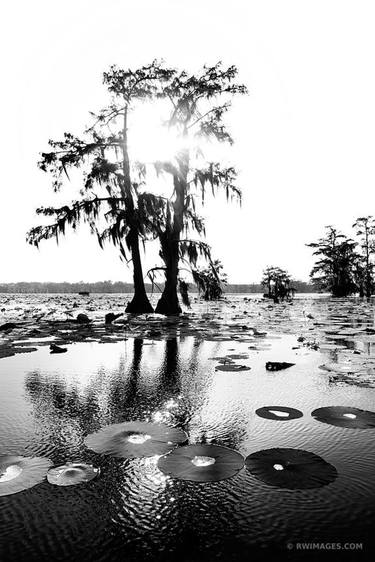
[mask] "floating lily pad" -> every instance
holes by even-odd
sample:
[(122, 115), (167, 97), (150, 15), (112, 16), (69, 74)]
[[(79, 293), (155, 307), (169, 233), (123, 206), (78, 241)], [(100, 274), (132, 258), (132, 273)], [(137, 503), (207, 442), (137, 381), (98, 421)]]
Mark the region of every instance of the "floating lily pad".
[(307, 451), (303, 450), (288, 448), (275, 448), (273, 449), (263, 450), (249, 455), (245, 461), (247, 469), (258, 479), (272, 486), (290, 489), (308, 489), (322, 487), (334, 481), (337, 476), (337, 471), (335, 467), (327, 462), (319, 456)]
[(286, 369), (291, 367), (295, 365), (294, 363), (282, 362), (272, 362), (270, 361), (266, 363), (266, 370), (271, 371), (277, 371)]
[(58, 354), (67, 352), (67, 348), (63, 348), (55, 344), (51, 344), (50, 347), (50, 353), (53, 354)]
[(229, 371), (238, 372), (243, 371), (250, 370), (250, 367), (233, 363), (228, 363), (230, 364), (226, 364), (220, 365), (215, 367), (216, 370), (223, 371)]
[(353, 407), (335, 406), (324, 407), (314, 410), (311, 415), (319, 421), (332, 425), (340, 427), (366, 429), (371, 428), (375, 428), (375, 412), (367, 411)]
[(303, 416), (302, 412), (296, 409), (287, 407), (279, 406), (268, 406), (266, 407), (262, 407), (256, 410), (256, 414), (261, 417), (266, 419), (282, 421), (287, 420), (295, 419), (299, 418)]
[(93, 465), (81, 463), (67, 463), (61, 466), (50, 469), (47, 474), (47, 479), (49, 483), (59, 486), (69, 486), (78, 484), (88, 482), (95, 478), (99, 474), (100, 470), (99, 468), (95, 468)]
[(156, 455), (162, 455), (171, 451), (177, 444), (181, 444), (187, 442), (187, 436), (185, 432), (177, 428), (173, 428), (161, 423), (150, 423), (138, 421), (110, 425), (105, 427), (97, 432), (89, 435), (85, 439), (85, 445), (90, 449), (98, 453), (106, 454), (114, 457), (125, 458), (150, 457)]
[(43, 481), (52, 463), (50, 459), (39, 457), (28, 457), (8, 455), (0, 455), (0, 496), (4, 496), (14, 494), (30, 488)]
[(221, 446), (205, 444), (198, 444), (180, 447), (159, 459), (158, 464), (159, 469), (164, 473), (179, 479), (197, 482), (206, 482), (223, 480), (233, 476), (243, 468), (244, 464), (244, 459), (241, 454), (231, 449)]
[(0, 331), (9, 331), (14, 329), (18, 327), (17, 326), (15, 323), (11, 322), (7, 322), (7, 323), (0, 325)]
[(0, 358), (5, 358), (10, 357), (15, 355), (16, 353), (12, 347), (7, 346), (3, 346), (1, 347), (0, 348)]

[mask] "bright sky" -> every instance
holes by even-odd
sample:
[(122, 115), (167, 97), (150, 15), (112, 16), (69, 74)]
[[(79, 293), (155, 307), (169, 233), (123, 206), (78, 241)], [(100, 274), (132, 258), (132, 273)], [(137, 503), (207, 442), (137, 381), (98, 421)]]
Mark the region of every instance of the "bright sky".
[[(37, 169), (38, 152), (46, 149), (48, 138), (60, 138), (64, 131), (79, 132), (88, 122), (88, 112), (102, 105), (105, 92), (100, 76), (113, 62), (124, 67), (146, 64), (155, 58), (164, 58), (167, 64), (194, 70), (205, 63), (212, 64), (218, 60), (239, 66), (241, 80), (247, 84), (251, 95), (234, 104), (229, 123), (236, 142), (233, 159), (239, 171), (243, 195), (243, 207), (227, 206), (221, 198), (206, 207), (208, 241), (223, 263), (232, 283), (258, 282), (264, 267), (271, 264), (287, 268), (295, 277), (307, 280), (312, 264), (311, 251), (303, 245), (321, 236), (325, 224), (334, 224), (348, 232), (356, 216), (375, 214), (374, 188), (375, 184), (375, 2), (362, 0), (232, 0), (140, 0), (136, 2), (87, 0), (21, 0), (4, 3), (0, 44), (2, 74), (1, 109), (2, 196), (0, 209), (1, 281), (92, 281), (108, 279), (131, 281), (131, 272), (117, 259), (117, 252), (109, 246), (104, 253), (86, 230), (70, 234), (56, 247), (54, 240), (43, 244), (39, 251), (25, 243), (25, 232), (39, 221), (34, 213), (35, 207), (72, 200), (72, 190), (68, 187), (62, 198), (53, 194), (48, 177)], [(151, 249), (146, 268), (156, 264), (156, 249)]]

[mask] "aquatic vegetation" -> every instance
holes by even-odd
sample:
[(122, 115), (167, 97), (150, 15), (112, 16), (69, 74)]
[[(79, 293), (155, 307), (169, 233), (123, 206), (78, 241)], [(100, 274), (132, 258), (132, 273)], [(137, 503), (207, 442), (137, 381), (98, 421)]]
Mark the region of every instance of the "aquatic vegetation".
[(284, 362), (280, 362), (268, 361), (266, 364), (266, 370), (271, 371), (278, 371), (286, 369), (291, 367), (295, 365), (294, 363)]
[(217, 371), (225, 371), (238, 372), (247, 371), (251, 369), (249, 366), (241, 365), (233, 363), (229, 363), (227, 364), (219, 365), (215, 367), (216, 372)]
[(337, 471), (335, 467), (327, 462), (319, 456), (304, 450), (288, 448), (276, 448), (260, 451), (250, 454), (245, 460), (246, 468), (250, 471), (253, 476), (269, 485), (290, 489), (308, 489), (322, 487), (334, 481), (337, 476)]
[(70, 462), (58, 467), (54, 467), (49, 470), (47, 474), (47, 479), (50, 484), (61, 486), (69, 486), (89, 482), (99, 475), (100, 469), (90, 464), (75, 462)]
[(0, 455), (0, 496), (4, 496), (14, 494), (30, 488), (42, 482), (45, 478), (48, 470), (52, 464), (51, 459), (40, 457), (28, 457), (9, 455)]
[(178, 428), (173, 428), (161, 423), (151, 423), (139, 421), (132, 421), (107, 426), (95, 433), (88, 435), (84, 441), (86, 446), (95, 452), (121, 458), (127, 458), (148, 457), (156, 455), (161, 455), (171, 451), (177, 445), (187, 442), (187, 436), (185, 432)]
[(7, 322), (1, 325), (0, 326), (0, 331), (11, 331), (17, 327), (17, 326), (15, 323), (11, 322)]
[(50, 353), (53, 354), (59, 354), (67, 352), (67, 348), (63, 348), (55, 344), (51, 344), (50, 347)]
[(368, 411), (353, 407), (337, 406), (332, 406), (330, 407), (323, 407), (315, 410), (310, 414), (316, 419), (324, 423), (340, 427), (363, 429), (375, 428), (375, 412)]
[(231, 477), (238, 473), (244, 466), (244, 459), (241, 454), (231, 449), (217, 445), (203, 444), (196, 444), (180, 447), (175, 449), (170, 453), (160, 458), (158, 462), (158, 468), (164, 473), (179, 479), (197, 482), (210, 482), (223, 480)]
[(262, 407), (256, 410), (256, 414), (261, 417), (272, 420), (276, 420), (280, 421), (296, 419), (302, 417), (303, 413), (296, 409), (287, 407), (279, 406), (265, 406), (267, 407)]

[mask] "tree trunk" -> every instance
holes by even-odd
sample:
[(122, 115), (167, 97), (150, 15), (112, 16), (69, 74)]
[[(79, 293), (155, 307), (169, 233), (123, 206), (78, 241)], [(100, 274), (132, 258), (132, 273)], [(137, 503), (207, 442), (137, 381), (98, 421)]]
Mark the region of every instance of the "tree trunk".
[(165, 286), (161, 297), (158, 302), (155, 312), (160, 314), (169, 315), (181, 314), (181, 308), (179, 304), (177, 289), (178, 279), (179, 246), (178, 240), (170, 239), (168, 233), (163, 237), (161, 237), (162, 254), (166, 267)]
[(130, 232), (127, 238), (131, 251), (133, 266), (133, 272), (134, 294), (133, 299), (128, 304), (124, 312), (137, 314), (150, 313), (154, 312), (147, 296), (143, 276), (142, 266), (139, 247), (139, 239), (137, 231), (130, 231)]
[(178, 283), (179, 255), (179, 246), (183, 224), (183, 220), (186, 190), (187, 190), (188, 156), (189, 155), (185, 154), (185, 164), (181, 169), (181, 176), (175, 174), (173, 178), (174, 186), (176, 197), (173, 206), (173, 220), (171, 225), (171, 218), (168, 210), (166, 230), (160, 237), (161, 251), (161, 256), (166, 266), (165, 285), (162, 295), (155, 310), (156, 313), (167, 315), (176, 315), (182, 312), (178, 299), (177, 287)]
[(128, 217), (130, 225), (130, 229), (126, 239), (127, 244), (131, 252), (133, 268), (134, 294), (133, 298), (126, 307), (125, 312), (137, 314), (148, 313), (152, 313), (153, 309), (147, 296), (144, 283), (142, 266), (139, 248), (139, 226), (136, 220), (136, 212), (132, 192), (132, 186), (130, 174), (130, 167), (128, 149), (128, 141), (127, 120), (128, 108), (125, 103), (123, 127), (123, 141), (122, 145), (123, 159), (122, 165), (123, 171), (123, 183), (121, 186), (122, 195), (126, 201)]

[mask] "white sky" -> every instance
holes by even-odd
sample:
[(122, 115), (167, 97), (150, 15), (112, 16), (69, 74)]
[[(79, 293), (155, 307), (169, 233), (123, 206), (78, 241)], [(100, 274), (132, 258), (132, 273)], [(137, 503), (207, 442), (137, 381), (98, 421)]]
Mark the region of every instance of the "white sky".
[[(61, 1), (21, 0), (3, 4), (0, 43), (2, 77), (0, 146), (2, 159), (0, 219), (1, 268), (0, 281), (62, 281), (131, 280), (131, 272), (118, 260), (116, 251), (109, 247), (104, 253), (87, 231), (71, 234), (57, 247), (54, 241), (43, 243), (39, 251), (25, 243), (25, 232), (39, 221), (33, 212), (37, 206), (62, 202), (52, 194), (48, 177), (37, 169), (38, 152), (46, 149), (48, 138), (60, 138), (63, 131), (79, 132), (88, 122), (88, 111), (97, 109), (102, 103), (105, 90), (101, 83), (101, 73), (114, 63), (124, 67), (146, 64), (154, 58), (164, 58), (167, 64), (193, 70), (205, 63), (214, 63), (219, 59), (239, 67), (241, 80), (247, 84), (251, 94), (235, 104), (229, 123), (237, 144), (232, 156), (239, 170), (244, 199), (242, 209), (219, 200), (207, 207), (207, 237), (233, 283), (258, 282), (264, 267), (272, 263), (287, 268), (296, 278), (307, 279), (312, 263), (311, 251), (303, 245), (320, 236), (326, 224), (334, 224), (348, 232), (357, 215), (374, 214), (375, 157), (375, 2), (359, 0), (258, 0), (140, 0), (136, 2), (115, 0), (67, 0)], [(146, 267), (155, 265), (155, 252), (151, 251)], [(70, 201), (73, 195), (68, 187), (65, 198)]]

